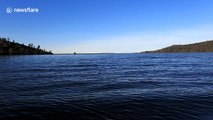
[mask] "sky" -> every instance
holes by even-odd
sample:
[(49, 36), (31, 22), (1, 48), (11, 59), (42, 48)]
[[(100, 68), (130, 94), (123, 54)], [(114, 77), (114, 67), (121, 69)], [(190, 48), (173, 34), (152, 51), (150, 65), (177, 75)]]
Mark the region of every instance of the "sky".
[[(51, 50), (55, 53), (71, 53), (75, 52), (82, 53), (128, 53), (159, 49), (165, 47), (175, 44), (186, 44), (213, 39), (213, 0), (0, 0), (0, 37), (6, 37), (21, 43), (27, 44), (32, 43), (36, 46), (38, 45), (47, 50)], [(16, 12), (8, 13), (7, 8), (16, 9), (35, 8), (39, 10), (37, 13), (29, 12)]]

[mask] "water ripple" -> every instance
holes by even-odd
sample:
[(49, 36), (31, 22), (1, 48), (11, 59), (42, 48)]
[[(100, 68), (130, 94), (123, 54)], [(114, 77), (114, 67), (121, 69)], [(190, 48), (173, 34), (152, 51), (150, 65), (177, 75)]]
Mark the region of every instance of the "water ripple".
[(204, 54), (202, 53), (190, 54), (105, 54), (83, 55), (62, 55), (40, 56), (0, 56), (0, 119), (38, 119), (42, 120), (47, 119), (87, 119), (97, 119), (114, 120), (121, 119), (146, 120), (159, 119), (163, 120), (167, 119), (176, 120), (213, 120), (213, 53), (208, 53)]

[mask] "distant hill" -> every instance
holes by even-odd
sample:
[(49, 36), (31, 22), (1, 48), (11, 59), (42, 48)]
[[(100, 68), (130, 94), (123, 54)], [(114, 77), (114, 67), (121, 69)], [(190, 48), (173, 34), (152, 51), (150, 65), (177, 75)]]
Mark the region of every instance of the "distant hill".
[(213, 52), (213, 40), (208, 41), (202, 42), (192, 44), (182, 45), (173, 45), (159, 50), (151, 51), (144, 51), (148, 53), (150, 53), (148, 52), (155, 53), (172, 53), (176, 52), (180, 53), (185, 52)]
[(27, 47), (26, 45), (17, 43), (14, 41), (11, 42), (8, 37), (7, 39), (5, 38), (0, 38), (0, 55), (26, 55), (41, 54), (52, 54), (52, 52), (50, 51), (42, 50), (40, 47), (40, 45), (37, 45), (39, 46), (35, 48), (32, 43), (31, 45), (30, 43)]

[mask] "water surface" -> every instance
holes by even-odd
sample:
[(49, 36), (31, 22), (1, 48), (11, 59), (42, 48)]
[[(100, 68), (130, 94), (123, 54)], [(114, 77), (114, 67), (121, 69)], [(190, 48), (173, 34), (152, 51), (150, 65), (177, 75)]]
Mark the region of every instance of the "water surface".
[(213, 53), (179, 53), (177, 54), (102, 54), (80, 55), (55, 55), (11, 56), (0, 56), (0, 119), (18, 119), (22, 120), (29, 119), (59, 119), (61, 120), (86, 119), (125, 120), (123, 119), (140, 120), (164, 119), (177, 120), (213, 120)]

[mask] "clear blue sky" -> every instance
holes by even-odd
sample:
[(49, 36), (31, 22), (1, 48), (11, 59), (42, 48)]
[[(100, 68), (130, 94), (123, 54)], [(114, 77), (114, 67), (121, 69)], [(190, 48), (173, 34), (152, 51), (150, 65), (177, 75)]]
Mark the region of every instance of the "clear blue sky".
[[(41, 45), (41, 47), (57, 53), (88, 52), (140, 52), (140, 51), (157, 49), (174, 44), (180, 44), (191, 43), (211, 39), (213, 39), (213, 0), (0, 0), (0, 37), (9, 37), (19, 42), (27, 44), (32, 42), (36, 45)], [(16, 8), (25, 8), (30, 7), (39, 9), (39, 13), (13, 13), (9, 14), (5, 12), (7, 7)]]

